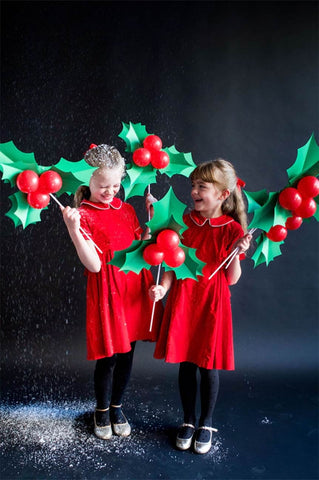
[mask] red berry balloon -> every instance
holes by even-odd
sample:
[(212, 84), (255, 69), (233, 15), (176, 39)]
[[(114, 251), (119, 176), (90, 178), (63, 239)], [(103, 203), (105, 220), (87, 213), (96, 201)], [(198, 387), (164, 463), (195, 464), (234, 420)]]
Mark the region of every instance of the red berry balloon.
[(39, 177), (37, 173), (31, 170), (25, 170), (19, 174), (16, 180), (17, 187), (18, 187), (20, 191), (24, 193), (28, 193), (36, 191), (38, 189), (39, 181)]
[(135, 150), (133, 154), (133, 160), (136, 165), (142, 167), (147, 166), (151, 161), (151, 153), (148, 149), (144, 148), (139, 148)]
[(32, 192), (27, 195), (27, 201), (31, 207), (37, 209), (41, 209), (45, 207), (49, 204), (50, 200), (50, 196), (47, 194), (37, 191), (36, 192)]
[(160, 249), (157, 244), (150, 244), (144, 249), (143, 253), (143, 257), (145, 261), (149, 264), (153, 266), (161, 264), (164, 259), (164, 252), (160, 250)]
[(274, 225), (276, 226), (271, 227), (268, 233), (266, 233), (267, 239), (268, 237), (271, 241), (276, 242), (283, 241), (287, 236), (287, 230), (284, 226), (278, 225)]
[(179, 244), (179, 236), (175, 231), (170, 229), (167, 229), (160, 232), (157, 237), (157, 244), (161, 249), (165, 251), (168, 250), (172, 250), (177, 248)]
[(62, 186), (62, 179), (60, 175), (56, 172), (51, 170), (48, 170), (41, 174), (39, 180), (39, 186), (38, 188), (39, 192), (44, 193), (54, 193), (60, 190)]
[(301, 225), (303, 221), (302, 217), (293, 215), (295, 216), (293, 216), (286, 219), (285, 225), (288, 230), (294, 230), (298, 229)]
[(312, 216), (313, 216), (316, 211), (317, 206), (315, 201), (314, 199), (309, 197), (310, 198), (303, 198), (301, 205), (294, 211), (294, 216), (299, 216), (303, 218), (308, 218)]
[(177, 267), (183, 264), (185, 260), (185, 254), (184, 250), (180, 247), (178, 247), (173, 250), (167, 251), (165, 253), (164, 260), (167, 265), (173, 268)]
[(149, 135), (144, 139), (143, 144), (144, 148), (146, 148), (150, 150), (155, 150), (157, 151), (161, 150), (162, 146), (162, 141), (159, 136), (153, 135)]
[(303, 197), (316, 197), (319, 193), (319, 179), (314, 176), (304, 176), (298, 183), (297, 188), (300, 193)]
[(167, 167), (169, 163), (169, 156), (166, 152), (162, 151), (154, 152), (152, 152), (151, 163), (153, 167), (158, 169), (162, 169)]
[(297, 207), (298, 208), (302, 201), (302, 197), (301, 195), (296, 188), (290, 187), (283, 189), (282, 191), (279, 195), (279, 204), (284, 208), (288, 210), (294, 211)]

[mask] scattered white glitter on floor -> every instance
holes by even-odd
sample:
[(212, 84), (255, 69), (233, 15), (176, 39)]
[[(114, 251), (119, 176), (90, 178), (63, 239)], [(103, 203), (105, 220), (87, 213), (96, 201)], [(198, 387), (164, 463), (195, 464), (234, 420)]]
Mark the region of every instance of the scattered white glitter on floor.
[[(159, 420), (164, 418), (165, 410), (149, 412), (146, 404), (143, 409), (145, 426), (133, 427), (132, 435), (127, 438), (121, 438), (114, 436), (108, 441), (98, 440), (93, 433), (92, 415), (93, 407), (92, 402), (66, 402), (55, 404), (48, 402), (29, 405), (0, 405), (0, 442), (1, 456), (5, 459), (7, 464), (8, 478), (17, 478), (24, 469), (32, 467), (33, 471), (45, 469), (49, 476), (54, 476), (55, 472), (65, 470), (74, 471), (84, 465), (96, 471), (106, 469), (109, 473), (117, 469), (114, 460), (124, 458), (128, 461), (134, 461), (138, 460), (151, 462), (164, 462), (168, 455), (177, 465), (187, 463), (192, 457), (186, 457), (184, 452), (178, 452), (168, 444), (167, 433), (164, 428), (158, 428)], [(216, 464), (222, 462), (226, 455), (220, 441), (216, 441), (206, 458)]]

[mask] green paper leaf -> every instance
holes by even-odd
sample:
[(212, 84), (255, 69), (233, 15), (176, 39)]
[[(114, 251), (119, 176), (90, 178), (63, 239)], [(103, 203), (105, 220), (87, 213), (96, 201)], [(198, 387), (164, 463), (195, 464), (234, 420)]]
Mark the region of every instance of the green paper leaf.
[(268, 266), (270, 262), (274, 260), (276, 257), (281, 255), (280, 245), (284, 243), (283, 241), (279, 242), (274, 242), (268, 239), (264, 233), (263, 233), (256, 239), (257, 247), (252, 258), (254, 261), (254, 267), (256, 267), (264, 262)]
[[(268, 232), (271, 227), (275, 225), (285, 225), (286, 219), (291, 216), (291, 212), (281, 207), (278, 202), (278, 193), (274, 192), (270, 192), (266, 201), (266, 195), (263, 195), (263, 200), (265, 203), (258, 208), (256, 202), (252, 205), (254, 209), (254, 216), (252, 220), (249, 225), (249, 229), (254, 228), (258, 228), (266, 232)], [(251, 192), (247, 192), (247, 193), (251, 199), (255, 196)], [(261, 199), (261, 194), (259, 198), (257, 194), (257, 198)]]
[(40, 215), (42, 211), (48, 208), (47, 206), (43, 209), (35, 209), (31, 207), (28, 203), (26, 199), (26, 194), (19, 191), (8, 197), (12, 205), (9, 211), (5, 215), (9, 217), (14, 223), (16, 227), (20, 225), (24, 228), (30, 224), (35, 223), (41, 221)]
[(155, 232), (157, 233), (161, 230), (168, 228), (174, 229), (177, 233), (181, 234), (187, 227), (183, 220), (183, 216), (186, 206), (186, 205), (177, 198), (174, 192), (172, 186), (165, 195), (162, 199), (157, 202), (153, 204), (154, 209), (154, 213), (153, 218), (146, 224), (149, 226), (152, 236)]
[(52, 170), (58, 172), (62, 179), (62, 187), (57, 193), (58, 197), (64, 193), (70, 194), (74, 194), (78, 188), (83, 185), (88, 185), (92, 174), (97, 168), (91, 166), (83, 159), (76, 162), (72, 162), (65, 159), (61, 158), (59, 162), (52, 166)]
[(130, 122), (127, 124), (122, 122), (123, 127), (122, 130), (118, 136), (125, 141), (126, 145), (126, 149), (125, 151), (130, 153), (134, 152), (138, 148), (143, 147), (143, 142), (146, 137), (151, 134), (146, 131), (146, 127), (140, 123), (134, 124)]
[(16, 147), (12, 141), (9, 142), (0, 144), (0, 170), (3, 172), (2, 179), (5, 182), (9, 182), (12, 187), (16, 187), (16, 178), (22, 171), (27, 170), (31, 170), (35, 172), (39, 175), (51, 167), (42, 167), (38, 165), (36, 161), (33, 153), (25, 153), (21, 151)]
[(161, 169), (158, 171), (162, 174), (163, 173), (170, 177), (176, 174), (182, 175), (188, 177), (192, 171), (196, 168), (196, 164), (193, 161), (191, 153), (184, 153), (180, 152), (176, 149), (174, 145), (167, 148), (162, 149), (169, 155), (170, 161), (168, 165), (165, 169)]
[(198, 280), (197, 276), (202, 275), (202, 271), (206, 263), (197, 258), (196, 253), (196, 249), (184, 246), (183, 244), (178, 245), (184, 250), (185, 254), (185, 262), (181, 265), (179, 267), (173, 268), (169, 266), (163, 261), (163, 266), (166, 271), (174, 271), (177, 279), (191, 278), (197, 281)]
[(290, 185), (294, 185), (301, 178), (308, 175), (315, 176), (319, 176), (319, 147), (316, 142), (313, 133), (310, 138), (306, 144), (298, 149), (296, 159), (294, 163), (287, 171)]
[(247, 199), (248, 207), (248, 213), (251, 213), (257, 210), (267, 202), (269, 198), (269, 196), (268, 192), (264, 189), (263, 190), (255, 192), (250, 192), (243, 190), (244, 193)]
[(127, 176), (123, 179), (122, 184), (125, 194), (125, 198), (127, 199), (134, 196), (144, 196), (145, 190), (149, 184), (156, 183), (156, 170), (150, 165), (143, 167), (139, 167), (132, 162), (127, 170)]

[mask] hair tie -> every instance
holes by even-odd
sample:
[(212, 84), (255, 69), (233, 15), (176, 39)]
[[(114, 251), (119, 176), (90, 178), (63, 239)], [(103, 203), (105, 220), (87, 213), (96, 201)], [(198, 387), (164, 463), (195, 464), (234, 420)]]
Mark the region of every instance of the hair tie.
[(246, 184), (242, 179), (238, 178), (237, 179), (237, 187), (241, 189), (242, 188), (244, 188)]
[(97, 147), (97, 145), (92, 143), (89, 147), (89, 149), (84, 152), (83, 156), (85, 156), (86, 153), (90, 150), (96, 147)]

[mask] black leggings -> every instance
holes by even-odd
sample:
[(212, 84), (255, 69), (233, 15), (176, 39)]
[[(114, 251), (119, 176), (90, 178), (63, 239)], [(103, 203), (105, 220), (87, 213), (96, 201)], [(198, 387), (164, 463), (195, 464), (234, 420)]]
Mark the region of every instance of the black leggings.
[(111, 405), (120, 405), (127, 385), (130, 377), (135, 346), (135, 341), (131, 345), (131, 351), (126, 353), (116, 354), (111, 357), (107, 357), (97, 360), (94, 373), (94, 384), (96, 400), (96, 409), (105, 409)]
[(184, 422), (196, 425), (196, 408), (197, 382), (197, 371), (199, 370), (201, 379), (200, 384), (200, 391), (201, 413), (199, 422), (199, 426), (212, 426), (212, 418), (219, 390), (219, 374), (218, 370), (201, 368), (194, 364), (189, 362), (181, 362), (179, 370), (179, 387), (184, 415)]

